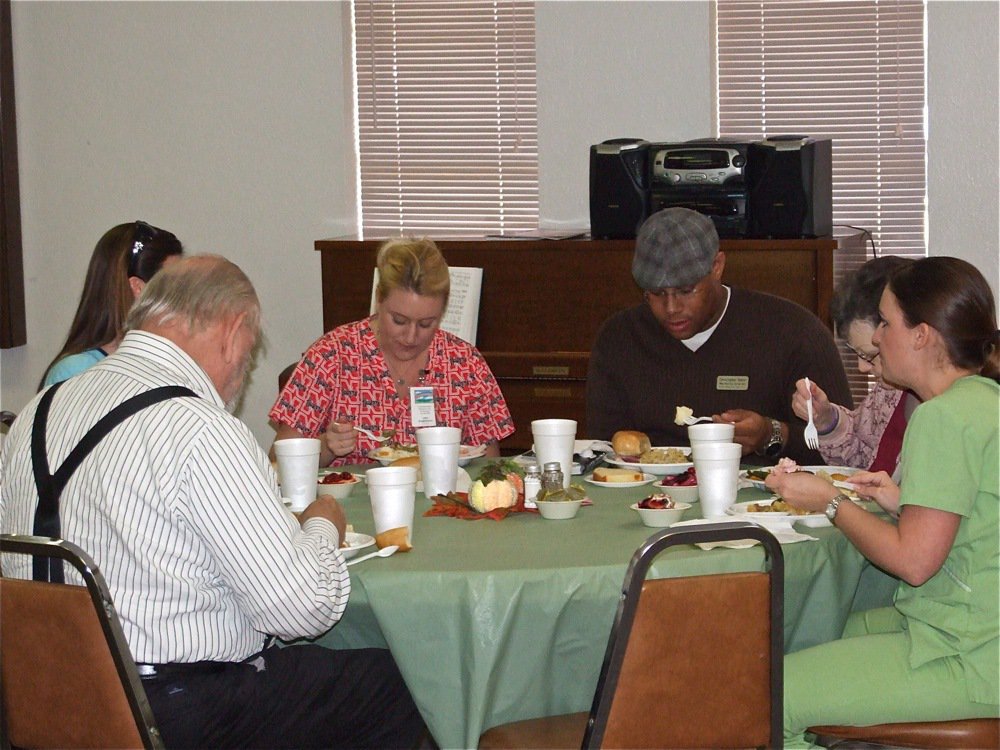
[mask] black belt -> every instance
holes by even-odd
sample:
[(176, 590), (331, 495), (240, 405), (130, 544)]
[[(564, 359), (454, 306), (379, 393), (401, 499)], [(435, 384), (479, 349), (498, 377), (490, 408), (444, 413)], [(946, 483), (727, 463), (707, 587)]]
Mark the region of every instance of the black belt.
[(159, 678), (171, 678), (197, 676), (221, 672), (230, 665), (242, 664), (238, 662), (198, 661), (200, 662), (155, 664), (141, 663), (136, 664), (141, 679), (148, 680)]

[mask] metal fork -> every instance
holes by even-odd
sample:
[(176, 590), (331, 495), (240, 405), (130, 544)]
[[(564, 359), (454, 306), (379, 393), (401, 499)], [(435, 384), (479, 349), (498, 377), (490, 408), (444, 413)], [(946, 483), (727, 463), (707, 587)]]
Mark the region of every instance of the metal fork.
[(811, 385), (807, 376), (805, 382), (809, 393), (809, 397), (807, 401), (808, 423), (804, 431), (804, 437), (806, 445), (811, 449), (815, 450), (819, 448), (819, 438), (817, 429), (814, 423), (813, 414), (813, 407), (811, 391)]

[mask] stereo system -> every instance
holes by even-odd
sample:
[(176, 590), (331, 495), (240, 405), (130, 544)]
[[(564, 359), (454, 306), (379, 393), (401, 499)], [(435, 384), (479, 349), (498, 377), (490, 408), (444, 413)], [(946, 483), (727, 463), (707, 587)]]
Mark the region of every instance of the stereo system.
[(634, 238), (639, 226), (650, 214), (668, 207), (686, 207), (711, 217), (721, 238), (785, 238), (825, 236), (832, 232), (832, 141), (801, 136), (780, 136), (757, 142), (743, 142), (725, 139), (699, 139), (677, 143), (651, 143), (640, 138), (614, 139), (591, 147), (590, 176), (591, 235), (595, 238)]

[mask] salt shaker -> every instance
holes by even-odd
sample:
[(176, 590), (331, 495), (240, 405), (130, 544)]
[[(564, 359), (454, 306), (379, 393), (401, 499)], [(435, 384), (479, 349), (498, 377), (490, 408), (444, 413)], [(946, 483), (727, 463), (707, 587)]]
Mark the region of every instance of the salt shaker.
[(563, 489), (563, 474), (560, 462), (555, 461), (553, 462), (548, 462), (543, 465), (543, 470), (541, 478), (542, 489), (550, 491), (557, 491)]
[(524, 507), (532, 509), (538, 508), (535, 502), (538, 493), (541, 488), (541, 473), (537, 463), (526, 466), (524, 480)]

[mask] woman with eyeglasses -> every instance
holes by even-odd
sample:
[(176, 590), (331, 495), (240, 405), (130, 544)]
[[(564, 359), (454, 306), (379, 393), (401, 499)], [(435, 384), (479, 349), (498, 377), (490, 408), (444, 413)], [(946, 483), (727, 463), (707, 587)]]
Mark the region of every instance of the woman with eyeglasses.
[(913, 261), (895, 256), (886, 256), (871, 260), (846, 277), (838, 287), (831, 302), (831, 312), (837, 334), (858, 358), (858, 371), (875, 377), (874, 386), (862, 403), (853, 411), (842, 405), (831, 403), (825, 391), (812, 381), (809, 389), (804, 378), (797, 381), (792, 401), (793, 412), (803, 420), (808, 418), (807, 401), (811, 392), (813, 401), (814, 421), (819, 433), (819, 451), (827, 464), (885, 471), (892, 475), (896, 470), (907, 420), (920, 401), (914, 394), (884, 380), (881, 359), (871, 340), (878, 323), (878, 307), (881, 295), (891, 275)]
[(183, 246), (174, 234), (141, 221), (136, 221), (111, 227), (97, 242), (90, 260), (80, 300), (66, 340), (60, 351), (45, 370), (40, 389), (65, 380), (97, 363), (116, 349), (124, 334), (123, 326), (127, 313), (145, 285), (164, 264), (183, 255)]

